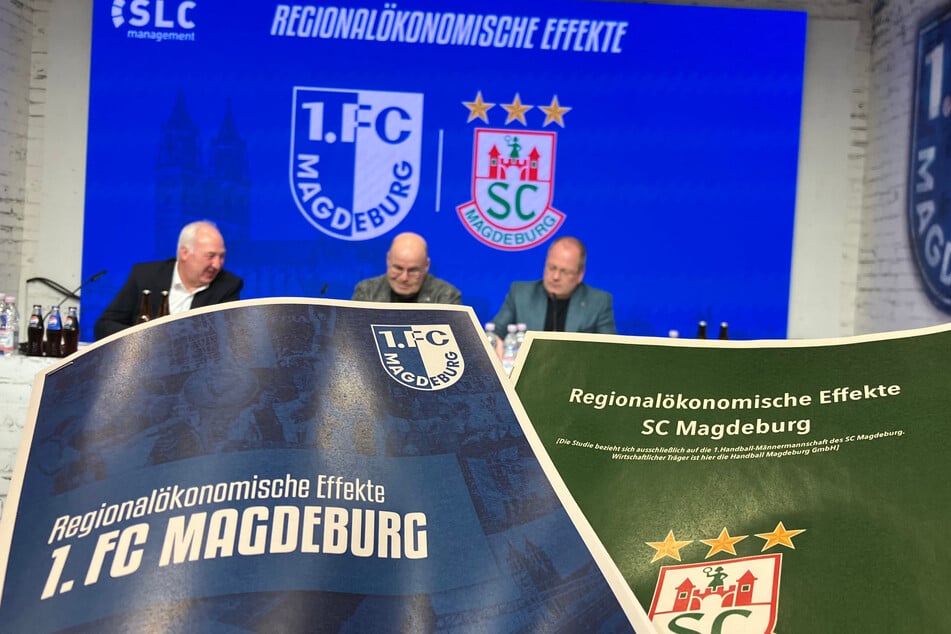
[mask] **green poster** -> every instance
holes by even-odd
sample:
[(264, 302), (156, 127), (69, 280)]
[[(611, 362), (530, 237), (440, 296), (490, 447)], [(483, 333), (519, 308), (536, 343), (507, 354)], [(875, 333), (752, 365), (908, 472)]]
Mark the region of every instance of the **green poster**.
[(528, 339), (514, 377), (521, 402), (562, 478), (660, 632), (730, 634), (737, 632), (951, 632), (951, 538), (951, 485), (947, 473), (951, 436), (951, 326), (875, 336), (800, 342), (731, 342), (535, 333)]

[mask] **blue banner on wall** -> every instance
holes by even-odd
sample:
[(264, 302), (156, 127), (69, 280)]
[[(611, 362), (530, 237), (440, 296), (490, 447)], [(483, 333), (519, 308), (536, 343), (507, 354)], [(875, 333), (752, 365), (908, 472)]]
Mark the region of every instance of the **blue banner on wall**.
[(358, 280), (383, 273), (389, 241), (400, 231), (417, 231), (429, 240), (433, 273), (455, 284), (483, 322), (493, 317), (511, 281), (541, 278), (546, 248), (555, 235), (576, 235), (588, 244), (587, 283), (614, 293), (617, 327), (622, 334), (665, 335), (670, 328), (691, 333), (698, 319), (730, 322), (733, 337), (784, 337), (786, 332), (806, 20), (805, 13), (554, 0), (507, 5), (462, 0), (448, 5), (417, 0), (402, 3), (346, 2), (334, 4), (184, 0), (121, 2), (95, 0), (94, 11), (83, 267), (84, 277), (106, 268), (110, 275), (83, 290), (83, 337), (91, 340), (91, 327), (135, 261), (170, 258), (183, 223), (209, 217), (221, 227), (228, 246), (227, 268), (245, 279), (244, 297), (299, 296), (349, 298)]

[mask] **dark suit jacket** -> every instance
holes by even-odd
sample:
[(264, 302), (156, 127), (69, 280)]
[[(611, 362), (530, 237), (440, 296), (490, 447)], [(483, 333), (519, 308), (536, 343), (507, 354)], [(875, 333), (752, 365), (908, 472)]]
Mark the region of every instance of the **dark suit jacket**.
[[(129, 276), (123, 286), (96, 322), (94, 328), (95, 339), (98, 340), (136, 324), (143, 289), (151, 290), (151, 311), (153, 317), (157, 316), (161, 302), (161, 292), (169, 290), (176, 261), (173, 257), (167, 260), (139, 263), (134, 265)], [(240, 292), (243, 286), (243, 279), (222, 269), (218, 275), (206, 289), (193, 296), (192, 307), (197, 308), (240, 299)]]
[[(613, 299), (610, 293), (588, 286), (583, 283), (576, 288), (569, 301), (565, 323), (565, 331), (610, 334), (617, 334), (613, 312)], [(526, 323), (528, 330), (544, 331), (548, 297), (541, 280), (533, 282), (513, 282), (503, 304), (493, 321), (498, 332), (504, 334), (508, 324)]]

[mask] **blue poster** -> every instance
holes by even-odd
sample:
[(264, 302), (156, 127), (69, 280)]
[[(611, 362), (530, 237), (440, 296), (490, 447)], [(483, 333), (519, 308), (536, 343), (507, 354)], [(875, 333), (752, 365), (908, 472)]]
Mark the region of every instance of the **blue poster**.
[(634, 595), (567, 494), (487, 347), (470, 309), (356, 307), (326, 300), (253, 300), (152, 321), (95, 344), (38, 377), (25, 454), (21, 456), (0, 530), (0, 621), (5, 631), (173, 631), (324, 632), (651, 631)]
[(577, 236), (589, 247), (585, 283), (611, 292), (620, 334), (665, 335), (672, 329), (692, 334), (698, 320), (727, 321), (735, 338), (783, 338), (786, 334), (806, 24), (806, 13), (568, 0), (506, 4), (475, 1), (325, 4), (207, 0), (96, 0), (94, 6), (83, 262), (83, 278), (106, 269), (109, 274), (82, 290), (83, 338), (91, 341), (91, 327), (136, 262), (173, 257), (179, 228), (191, 220), (210, 219), (219, 224), (228, 246), (226, 267), (244, 279), (243, 299), (291, 296), (349, 299), (358, 280), (382, 274), (390, 241), (401, 231), (415, 231), (428, 239), (433, 274), (454, 284), (483, 323), (499, 310), (511, 281), (540, 279), (548, 246), (556, 236)]

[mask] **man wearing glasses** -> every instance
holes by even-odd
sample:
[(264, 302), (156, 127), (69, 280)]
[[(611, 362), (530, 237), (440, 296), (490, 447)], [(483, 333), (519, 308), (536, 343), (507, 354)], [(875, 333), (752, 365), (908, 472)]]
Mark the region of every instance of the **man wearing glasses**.
[(613, 299), (610, 293), (583, 284), (586, 260), (586, 249), (581, 241), (572, 237), (562, 237), (553, 242), (549, 248), (542, 281), (512, 283), (503, 305), (493, 320), (497, 329), (504, 333), (510, 323), (525, 323), (528, 330), (602, 333), (615, 335), (616, 329), (613, 312)]
[(461, 304), (461, 295), (459, 290), (447, 282), (428, 274), (430, 263), (426, 241), (417, 234), (408, 232), (397, 235), (392, 242), (386, 257), (388, 271), (383, 275), (361, 281), (355, 287), (352, 300), (383, 302), (407, 302), (430, 303)]

